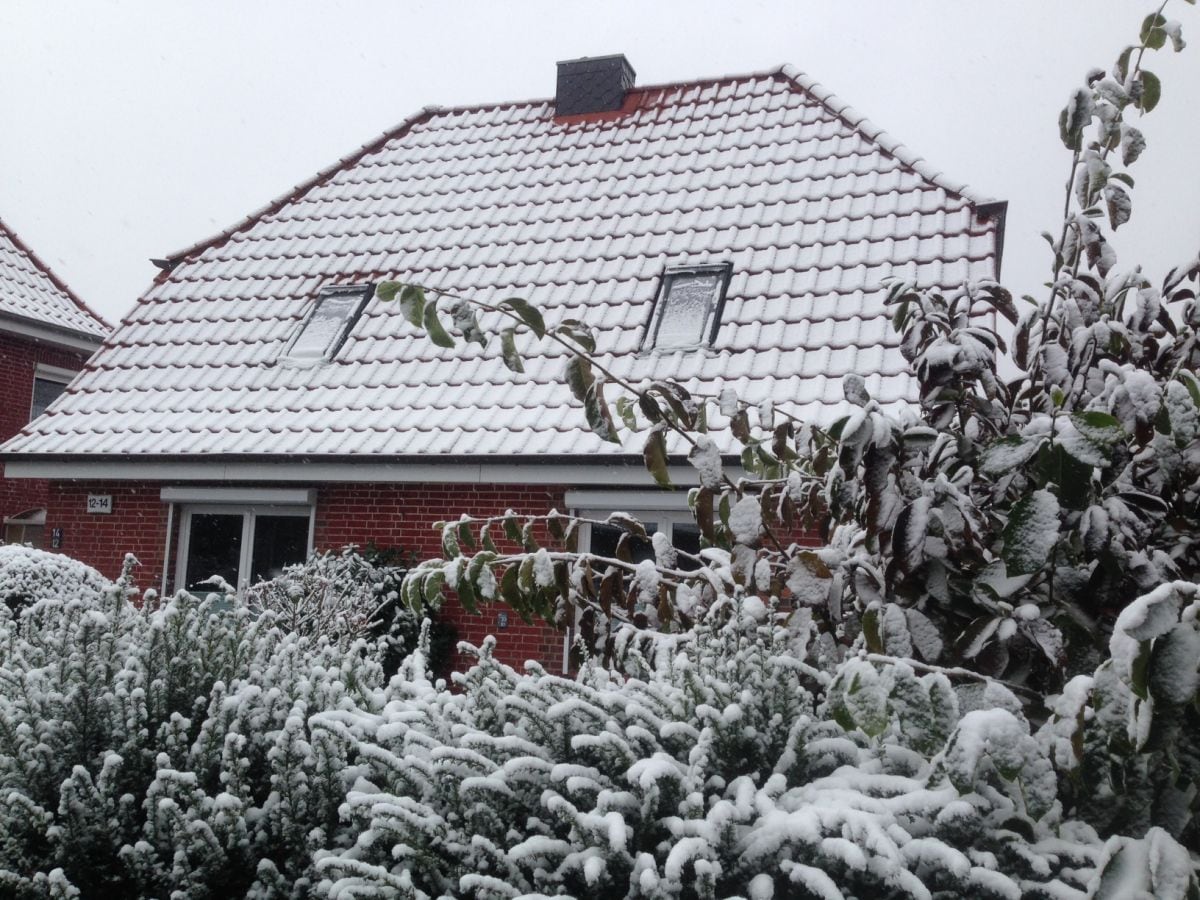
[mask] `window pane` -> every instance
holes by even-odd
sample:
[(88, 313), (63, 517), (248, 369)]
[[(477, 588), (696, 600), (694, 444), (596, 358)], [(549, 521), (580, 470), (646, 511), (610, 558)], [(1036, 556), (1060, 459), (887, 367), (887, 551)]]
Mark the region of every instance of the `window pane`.
[(63, 393), (67, 386), (65, 383), (48, 379), (35, 377), (33, 385), (33, 397), (31, 413), (31, 420), (36, 418), (46, 411), (49, 405)]
[(682, 348), (699, 346), (703, 341), (706, 327), (721, 281), (722, 273), (716, 272), (669, 275), (661, 306), (654, 345), (659, 348)]
[[(610, 558), (616, 558), (616, 546), (621, 535), (625, 533), (624, 529), (607, 525), (591, 525), (591, 552), (597, 555)], [(651, 540), (632, 535), (629, 544), (630, 554), (634, 563), (655, 558)], [(656, 529), (655, 523), (643, 523), (648, 535), (652, 535)]]
[(192, 593), (202, 594), (215, 591), (212, 586), (199, 583), (214, 575), (219, 575), (236, 588), (238, 581), (243, 523), (243, 515), (237, 514), (193, 513), (190, 518), (185, 588)]
[(304, 562), (307, 556), (309, 521), (308, 515), (257, 515), (255, 519), (251, 568), (249, 585), (278, 576), (286, 566)]
[(290, 357), (300, 359), (318, 359), (328, 357), (338, 342), (344, 330), (353, 318), (364, 296), (363, 290), (359, 289), (352, 292), (325, 293), (319, 298), (318, 303), (289, 352)]
[[(701, 533), (698, 525), (686, 523), (675, 523), (672, 528), (672, 544), (676, 549), (692, 555), (698, 555), (701, 545)], [(678, 561), (679, 568), (686, 571), (690, 571), (699, 568), (699, 563), (680, 554)]]

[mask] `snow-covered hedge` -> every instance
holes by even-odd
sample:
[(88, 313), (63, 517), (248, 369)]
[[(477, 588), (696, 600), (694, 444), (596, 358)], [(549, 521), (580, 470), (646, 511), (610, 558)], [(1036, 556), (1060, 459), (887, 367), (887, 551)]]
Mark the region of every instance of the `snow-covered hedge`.
[(289, 634), (273, 627), (270, 615), (254, 621), (245, 609), (215, 613), (209, 603), (183, 594), (162, 604), (131, 605), (121, 584), (99, 598), (53, 598), (36, 603), (17, 618), (0, 608), (0, 897), (72, 896), (70, 884), (87, 897), (163, 897), (304, 896), (314, 851), (336, 849), (352, 840), (338, 812), (354, 774), (343, 743), (328, 731), (309, 729), (313, 711), (381, 710), (385, 678), (365, 643), (339, 645)]
[[(1197, 886), (1188, 855), (1163, 829), (1151, 828), (1143, 839), (1102, 839), (1089, 823), (1063, 820), (1059, 786), (1076, 765), (1070, 745), (1111, 739), (1145, 714), (1136, 693), (1142, 676), (1118, 666), (1105, 691), (1116, 702), (1085, 724), (1064, 714), (1033, 734), (1014, 695), (997, 683), (873, 657), (857, 656), (828, 671), (811, 651), (815, 632), (801, 615), (779, 628), (756, 603), (692, 634), (657, 638), (648, 651), (630, 650), (627, 677), (589, 664), (577, 680), (500, 666), (486, 645), (456, 691), (428, 678), (419, 652), (388, 682), (368, 642), (336, 643), (284, 633), (266, 616), (224, 612), (186, 595), (137, 609), (119, 585), (98, 599), (40, 601), (17, 617), (0, 610), (0, 895), (18, 897), (377, 897), (535, 898), (540, 896), (813, 898), (892, 897), (1127, 897), (1186, 898)], [(1144, 602), (1120, 631), (1143, 651), (1165, 655), (1195, 623), (1195, 588), (1175, 587)]]
[(77, 599), (98, 598), (112, 583), (94, 569), (65, 555), (48, 552), (17, 544), (1, 544), (0, 549), (0, 600), (12, 610), (40, 599), (56, 597), (68, 597)]

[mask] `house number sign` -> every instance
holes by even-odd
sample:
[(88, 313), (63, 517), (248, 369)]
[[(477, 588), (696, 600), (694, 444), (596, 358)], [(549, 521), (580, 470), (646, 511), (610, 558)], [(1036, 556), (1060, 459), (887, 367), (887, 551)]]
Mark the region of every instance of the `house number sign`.
[(87, 513), (92, 514), (112, 514), (112, 495), (97, 495), (89, 494), (87, 498)]

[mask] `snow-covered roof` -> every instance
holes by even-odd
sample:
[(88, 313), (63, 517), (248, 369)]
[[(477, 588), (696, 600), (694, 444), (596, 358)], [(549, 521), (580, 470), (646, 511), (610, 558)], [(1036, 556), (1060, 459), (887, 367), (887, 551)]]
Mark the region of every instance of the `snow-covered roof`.
[[(425, 110), (224, 233), (178, 254), (62, 400), (4, 448), (12, 454), (176, 457), (541, 456), (639, 453), (639, 443), (616, 447), (594, 438), (562, 381), (564, 355), (548, 345), (527, 359), (525, 375), (514, 375), (502, 365), (499, 342), (442, 349), (404, 320), (397, 306), (373, 298), (331, 363), (303, 368), (279, 360), (324, 286), (399, 279), (490, 301), (521, 295), (541, 308), (549, 323), (575, 317), (595, 326), (603, 364), (630, 378), (669, 377), (711, 392), (730, 385), (752, 400), (770, 397), (815, 421), (828, 422), (842, 407), (842, 377), (857, 371), (877, 399), (895, 406), (915, 397), (915, 386), (889, 327), (879, 283), (896, 274), (933, 286), (995, 275), (1000, 219), (975, 209), (987, 200), (948, 180), (806, 77), (787, 66), (772, 72), (632, 89), (621, 111), (556, 120), (553, 100)], [(665, 267), (729, 262), (732, 272), (719, 329), (710, 348), (664, 353), (640, 353), (642, 337)]]
[(109, 330), (108, 324), (71, 291), (21, 240), (17, 234), (0, 221), (0, 330), (4, 320), (29, 323), (98, 343)]

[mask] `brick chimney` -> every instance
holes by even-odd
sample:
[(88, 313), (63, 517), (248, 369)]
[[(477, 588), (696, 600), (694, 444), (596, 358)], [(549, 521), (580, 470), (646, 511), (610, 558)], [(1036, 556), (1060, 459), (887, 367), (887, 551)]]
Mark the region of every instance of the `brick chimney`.
[(635, 73), (623, 53), (609, 56), (583, 58), (557, 62), (556, 116), (568, 116), (610, 111), (621, 109), (626, 93), (634, 85)]

